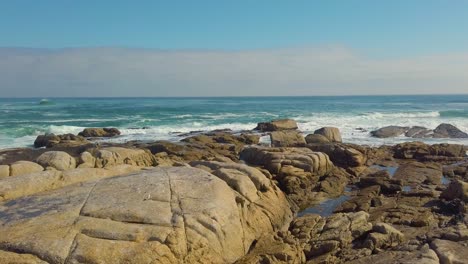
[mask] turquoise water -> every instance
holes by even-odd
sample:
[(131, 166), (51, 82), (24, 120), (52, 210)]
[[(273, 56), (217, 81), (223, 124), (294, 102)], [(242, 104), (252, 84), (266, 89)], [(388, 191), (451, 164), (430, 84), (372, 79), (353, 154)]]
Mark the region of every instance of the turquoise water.
[[(407, 138), (384, 139), (376, 139), (369, 137), (369, 131), (387, 125), (418, 125), (434, 128), (442, 122), (452, 123), (464, 131), (468, 131), (468, 95), (439, 95), (435, 96), (362, 96), (340, 97), (242, 97), (220, 98), (54, 98), (0, 99), (0, 148), (31, 146), (36, 136), (45, 133), (77, 133), (86, 127), (117, 127), (123, 132), (122, 136), (112, 140), (121, 142), (129, 140), (179, 140), (177, 134), (198, 130), (224, 129), (241, 130), (254, 128), (257, 122), (280, 118), (292, 118), (297, 120), (302, 131), (310, 132), (323, 126), (336, 126), (340, 128), (345, 141), (354, 143), (375, 145), (386, 144), (408, 140)], [(433, 142), (454, 142), (468, 144), (467, 140), (443, 140), (427, 140)]]

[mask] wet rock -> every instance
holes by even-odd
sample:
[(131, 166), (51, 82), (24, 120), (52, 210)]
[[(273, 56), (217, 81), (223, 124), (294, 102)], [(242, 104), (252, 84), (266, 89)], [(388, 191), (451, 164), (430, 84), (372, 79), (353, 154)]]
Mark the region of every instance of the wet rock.
[(122, 133), (116, 128), (85, 128), (84, 130), (78, 133), (78, 135), (87, 138), (91, 138), (110, 137), (114, 137), (119, 135)]
[(271, 143), (273, 147), (298, 147), (303, 146), (307, 143), (306, 142), (302, 134), (296, 131), (275, 131), (270, 134), (271, 139)]
[(259, 135), (247, 134), (235, 135), (223, 132), (215, 132), (211, 133), (198, 135), (183, 139), (182, 142), (177, 143), (165, 141), (159, 141), (143, 147), (148, 149), (154, 154), (163, 152), (167, 153), (169, 159), (184, 161), (189, 162), (199, 160), (211, 160), (222, 157), (229, 158), (230, 160), (237, 161), (241, 150), (246, 145), (259, 144)]
[(305, 137), (306, 144), (317, 144), (330, 143), (330, 140), (326, 137), (322, 135), (318, 134), (310, 134)]
[[(247, 253), (252, 243), (264, 235), (273, 233), (289, 222), (292, 213), (283, 194), (270, 185), (267, 191), (258, 190), (259, 203), (273, 205), (268, 208), (263, 208), (255, 203), (238, 200), (238, 193), (218, 177), (198, 169), (183, 167), (157, 168), (123, 176), (109, 178), (68, 187), (39, 195), (31, 196), (0, 204), (0, 244), (8, 246), (8, 252), (27, 252), (49, 263), (99, 263), (149, 263), (161, 261), (169, 263), (233, 263)], [(250, 181), (247, 175), (243, 180)]]
[(462, 131), (456, 127), (450, 124), (441, 124), (433, 130), (428, 129), (424, 127), (416, 126), (411, 127), (393, 126), (389, 126), (381, 128), (371, 132), (372, 136), (380, 138), (397, 137), (403, 135), (414, 138), (468, 138), (468, 134)]
[(67, 153), (62, 151), (49, 151), (42, 154), (37, 158), (36, 162), (45, 168), (50, 167), (54, 168), (60, 171), (62, 171), (76, 168), (76, 160)]
[(442, 165), (435, 163), (429, 163), (412, 162), (405, 164), (401, 165), (396, 171), (392, 179), (401, 180), (404, 185), (419, 185), (423, 183), (428, 184), (436, 185), (440, 184), (442, 177)]
[(453, 180), (445, 190), (441, 193), (440, 197), (444, 199), (449, 200), (459, 199), (465, 202), (468, 202), (468, 183), (464, 182), (460, 180)]
[(395, 158), (404, 159), (416, 159), (422, 161), (433, 161), (437, 162), (446, 161), (456, 161), (463, 160), (466, 155), (466, 151), (465, 146), (457, 144), (440, 144), (428, 145), (424, 143), (420, 142), (409, 142), (407, 143), (398, 144), (393, 147), (394, 153)]
[(378, 171), (378, 172), (367, 175), (366, 176), (361, 178), (358, 184), (358, 186), (363, 187), (375, 186), (376, 185), (380, 187), (380, 191), (384, 194), (395, 194), (402, 191), (402, 181), (398, 179), (394, 179), (390, 177), (389, 173), (386, 171)]
[(82, 136), (78, 136), (71, 134), (56, 135), (52, 134), (47, 134), (45, 135), (39, 135), (36, 139), (34, 143), (34, 147), (37, 148), (44, 147), (49, 148), (57, 146), (64, 147), (72, 147), (84, 145), (91, 143), (83, 137)]
[(468, 259), (468, 246), (458, 243), (446, 240), (437, 239), (431, 242), (431, 247), (437, 254), (441, 264), (452, 264), (458, 263), (460, 264), (465, 263)]
[(371, 131), (370, 134), (374, 137), (381, 138), (396, 137), (402, 135), (407, 132), (410, 128), (409, 127), (395, 126), (386, 126), (388, 127), (384, 127), (377, 130)]
[(15, 176), (33, 173), (43, 171), (44, 169), (42, 166), (36, 163), (29, 161), (18, 161), (10, 165), (10, 176)]
[(362, 188), (355, 197), (353, 197), (342, 204), (334, 211), (336, 212), (340, 212), (344, 213), (349, 212), (363, 211), (368, 212), (372, 206), (372, 200), (379, 196), (380, 192), (380, 186), (374, 184), (373, 186)]
[(438, 127), (434, 129), (434, 133), (433, 137), (436, 138), (468, 138), (468, 134), (462, 131), (456, 127), (450, 124), (443, 123), (438, 126)]
[(294, 130), (298, 128), (296, 121), (295, 121), (291, 119), (281, 119), (277, 120), (273, 120), (270, 122), (264, 122), (258, 123), (257, 127), (253, 130), (268, 131), (291, 130)]
[(416, 126), (414, 126), (405, 132), (405, 136), (408, 137), (416, 138), (420, 138), (431, 137), (429, 136), (433, 133), (432, 130), (428, 129), (424, 127)]
[(321, 135), (325, 136), (330, 142), (338, 142), (338, 143), (342, 142), (341, 134), (339, 129), (335, 127), (324, 127), (314, 131), (314, 134)]

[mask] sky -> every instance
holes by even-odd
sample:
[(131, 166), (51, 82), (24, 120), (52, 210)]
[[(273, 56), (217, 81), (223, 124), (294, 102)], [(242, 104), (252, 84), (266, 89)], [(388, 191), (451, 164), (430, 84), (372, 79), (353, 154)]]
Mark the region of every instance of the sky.
[(399, 1), (356, 1), (282, 1), (278, 0), (198, 1), (139, 1), (5, 0), (0, 0), (0, 97), (137, 96), (237, 96), (411, 94), (468, 93), (468, 1), (460, 0), (447, 1), (425, 0)]

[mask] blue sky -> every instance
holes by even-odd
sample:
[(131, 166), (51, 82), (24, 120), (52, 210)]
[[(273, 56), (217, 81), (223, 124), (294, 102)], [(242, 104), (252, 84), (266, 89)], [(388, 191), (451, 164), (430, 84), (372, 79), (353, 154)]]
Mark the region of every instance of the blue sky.
[(0, 1), (0, 46), (18, 47), (53, 48), (94, 46), (117, 46), (143, 48), (182, 49), (254, 49), (327, 45), (341, 45), (383, 56), (387, 53), (397, 55), (416, 54), (438, 52), (461, 51), (468, 47), (468, 1), (415, 0), (411, 1), (281, 1), (277, 0), (239, 1), (209, 1), (205, 0), (189, 1), (115, 1), (28, 0)]
[[(284, 50), (304, 53), (307, 58), (330, 56), (328, 74), (333, 75), (333, 57), (342, 56), (335, 63), (354, 61), (342, 72), (334, 72), (339, 76), (348, 76), (348, 72), (358, 66), (366, 69), (360, 72), (361, 80), (353, 84), (357, 77), (349, 79), (339, 77), (332, 94), (349, 94), (354, 92), (339, 87), (347, 83), (357, 87), (369, 87), (358, 92), (367, 93), (395, 64), (410, 68), (424, 65), (423, 74), (433, 75), (438, 72), (437, 64), (444, 63), (442, 71), (448, 74), (435, 81), (436, 87), (445, 86), (444, 80), (449, 80), (454, 92), (464, 91), (466, 79), (448, 72), (462, 72), (466, 70), (464, 57), (468, 50), (468, 1), (415, 0), (411, 1), (281, 1), (277, 0), (225, 1), (148, 1), (28, 0), (0, 1), (0, 53), (18, 64), (17, 79), (2, 83), (0, 78), (0, 89), (8, 88), (7, 94), (18, 95), (11, 87), (29, 86), (36, 87), (44, 80), (48, 85), (62, 77), (61, 89), (72, 79), (76, 82), (87, 77), (63, 72), (59, 74), (54, 69), (76, 69), (76, 63), (96, 54), (117, 57), (119, 63), (132, 63), (143, 50), (153, 53), (154, 61), (148, 62), (147, 66), (157, 68), (160, 59), (154, 58), (161, 53), (175, 53), (173, 57), (164, 60), (173, 62), (174, 67), (186, 68), (184, 73), (194, 73), (190, 67), (231, 67), (227, 55), (234, 56), (233, 52), (251, 53), (264, 59), (266, 53), (278, 66), (272, 73), (291, 71), (293, 82), (285, 81), (282, 87), (294, 87), (299, 81), (301, 88), (296, 93), (305, 93), (309, 84), (312, 94), (329, 92), (319, 87), (331, 85), (328, 80), (319, 82), (298, 75), (294, 69), (314, 66), (295, 60), (290, 68), (283, 68)], [(421, 71), (414, 73), (402, 71), (389, 73), (390, 82), (403, 91), (409, 87), (427, 87), (428, 80), (418, 82), (415, 78), (420, 77)], [(29, 65), (22, 65), (18, 55), (21, 51), (30, 61), (41, 62), (52, 67), (46, 74)], [(136, 82), (141, 88), (141, 95), (157, 95), (161, 92), (152, 86), (158, 80), (151, 80), (146, 83)], [(249, 83), (252, 78), (226, 74), (225, 80), (262, 87), (261, 82)], [(176, 85), (188, 87), (186, 91), (203, 88), (203, 84), (192, 88), (190, 78)], [(96, 84), (85, 80), (90, 86), (99, 84), (108, 87), (115, 85), (102, 77)], [(197, 52), (198, 61), (188, 63), (180, 58)], [(74, 48), (66, 50), (71, 54), (60, 53), (62, 66), (57, 66), (57, 51), (63, 48)], [(24, 82), (17, 83), (22, 74), (36, 76), (39, 80), (29, 77), (30, 83)], [(383, 71), (369, 75), (367, 68), (376, 65)], [(112, 58), (106, 58), (91, 65), (80, 64), (80, 69), (87, 68)], [(34, 56), (24, 50), (19, 48), (35, 48)], [(183, 76), (183, 72), (170, 72), (165, 75)], [(0, 76), (12, 73), (10, 68), (2, 72), (0, 67)], [(237, 66), (240, 74), (244, 64), (240, 60)], [(208, 65), (200, 64), (204, 58), (209, 58)], [(55, 79), (46, 82), (44, 75)], [(163, 84), (169, 86), (174, 85), (169, 80)], [(371, 78), (372, 83), (362, 83)], [(307, 57), (312, 53), (317, 57)]]

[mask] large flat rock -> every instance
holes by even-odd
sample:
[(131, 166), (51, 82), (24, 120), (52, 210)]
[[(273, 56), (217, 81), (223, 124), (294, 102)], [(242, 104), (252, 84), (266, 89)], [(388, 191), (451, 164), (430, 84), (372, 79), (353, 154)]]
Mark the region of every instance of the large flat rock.
[[(125, 175), (76, 184), (55, 190), (7, 201), (0, 205), (0, 259), (6, 263), (22, 260), (26, 263), (40, 263), (44, 261), (50, 263), (232, 263), (247, 253), (251, 244), (262, 235), (278, 230), (291, 219), (292, 215), (285, 197), (261, 172), (244, 168), (245, 165), (234, 166), (222, 163), (215, 163), (217, 174), (225, 176), (219, 177), (203, 170), (189, 167), (170, 167), (149, 169)], [(248, 198), (231, 186), (254, 186)], [(251, 199), (256, 194), (256, 200)]]

